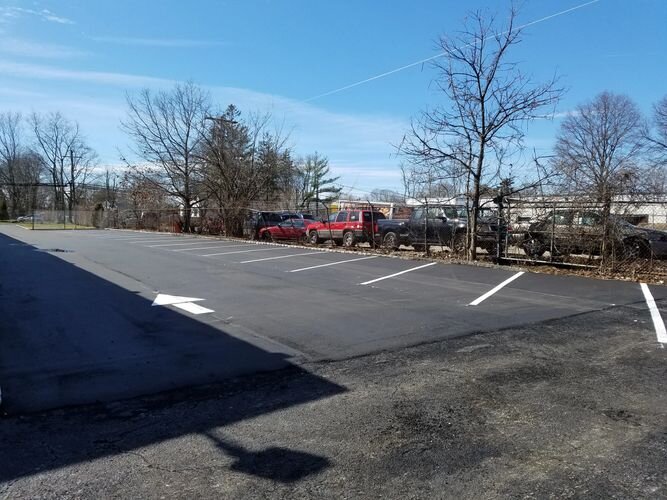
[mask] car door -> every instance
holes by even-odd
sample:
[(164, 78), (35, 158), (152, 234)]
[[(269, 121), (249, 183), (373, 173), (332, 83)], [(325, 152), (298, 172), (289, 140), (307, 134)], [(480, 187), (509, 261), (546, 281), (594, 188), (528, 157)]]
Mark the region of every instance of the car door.
[(442, 245), (451, 246), (452, 236), (451, 224), (448, 220), (448, 215), (443, 207), (429, 207), (427, 211), (428, 219), (428, 238), (430, 242)]
[(422, 207), (418, 207), (413, 210), (408, 227), (409, 236), (411, 241), (416, 243), (420, 243), (424, 241), (425, 237), (425, 208)]
[(344, 229), (347, 223), (348, 215), (349, 217), (349, 212), (345, 211), (342, 211), (337, 214), (335, 221), (331, 225), (331, 232), (334, 239), (342, 239)]
[(575, 223), (577, 227), (577, 235), (579, 239), (579, 246), (584, 253), (600, 253), (602, 242), (604, 235), (604, 228), (602, 222), (602, 218), (599, 213), (588, 211), (580, 211), (575, 218)]

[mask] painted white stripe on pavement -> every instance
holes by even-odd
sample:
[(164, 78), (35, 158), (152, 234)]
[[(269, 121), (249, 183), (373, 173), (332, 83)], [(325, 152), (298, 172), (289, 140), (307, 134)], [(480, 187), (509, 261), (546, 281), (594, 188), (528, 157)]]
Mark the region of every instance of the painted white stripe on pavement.
[(242, 264), (271, 260), (282, 259), (308, 255), (319, 254), (323, 253), (320, 251), (316, 251), (318, 252), (311, 252), (295, 254), (289, 255), (272, 257), (266, 258), (256, 259), (245, 261), (239, 262)]
[(319, 268), (337, 265), (352, 262), (364, 260), (377, 258), (379, 256), (368, 256), (370, 257), (365, 257), (345, 260), (341, 261), (318, 265), (287, 271), (291, 273), (304, 271)]
[[(143, 240), (147, 238), (154, 239), (156, 235), (141, 235), (139, 236), (135, 236), (113, 237), (105, 237), (103, 236), (99, 238), (104, 240), (111, 241), (120, 241)], [(164, 235), (163, 239), (168, 238), (173, 237), (169, 235)]]
[(647, 284), (641, 283), (640, 285), (652, 318), (656, 333), (658, 342), (665, 344), (667, 343), (667, 331), (663, 320), (658, 309), (653, 296), (652, 295)]
[(481, 296), (473, 301), (468, 305), (474, 306), (478, 305), (485, 300), (519, 277), (525, 273), (520, 271)]
[(396, 273), (361, 283), (359, 285), (368, 285), (380, 281), (391, 278), (410, 272), (435, 265), (438, 263), (434, 262), (427, 264), (409, 269)]
[(187, 302), (183, 303), (173, 304), (173, 307), (175, 307), (196, 315), (215, 312), (213, 310), (206, 308), (194, 303)]
[(181, 252), (201, 250), (216, 249), (227, 248), (231, 248), (251, 246), (256, 246), (256, 244), (236, 244), (220, 245), (204, 247), (188, 248), (174, 249), (170, 249), (170, 251), (175, 252)]
[(164, 243), (147, 245), (148, 248), (160, 247), (171, 246), (180, 246), (191, 245), (202, 244), (203, 242), (199, 239), (194, 239), (187, 242), (169, 243)]
[(166, 238), (154, 239), (138, 240), (128, 241), (125, 242), (133, 244), (136, 243), (154, 243), (163, 242), (171, 238), (177, 238), (175, 237), (164, 237)]
[(262, 251), (282, 250), (289, 249), (286, 247), (268, 247), (266, 248), (258, 249), (227, 252), (209, 254), (199, 255), (201, 257), (209, 257), (221, 255), (225, 255), (243, 253), (257, 252)]

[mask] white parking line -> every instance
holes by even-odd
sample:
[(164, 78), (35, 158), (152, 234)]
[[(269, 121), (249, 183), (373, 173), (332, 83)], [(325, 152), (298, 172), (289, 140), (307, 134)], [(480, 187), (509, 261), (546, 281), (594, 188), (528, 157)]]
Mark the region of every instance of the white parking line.
[(653, 296), (652, 295), (647, 284), (641, 283), (640, 285), (652, 318), (658, 341), (662, 344), (667, 344), (667, 331), (663, 320), (658, 309)]
[[(142, 240), (148, 238), (154, 239), (156, 237), (153, 235), (142, 235), (140, 236), (135, 236), (113, 237), (105, 237), (103, 236), (99, 238), (104, 240), (111, 241), (121, 241), (138, 240)], [(161, 238), (170, 238), (173, 236), (167, 235)]]
[(184, 252), (188, 251), (207, 250), (212, 249), (231, 248), (251, 246), (255, 246), (257, 245), (252, 243), (250, 244), (238, 244), (220, 245), (204, 247), (174, 249), (170, 249), (170, 251), (175, 252)]
[(194, 239), (192, 240), (187, 242), (171, 243), (165, 243), (148, 245), (148, 248), (160, 247), (171, 246), (180, 246), (191, 245), (202, 244), (202, 241), (199, 239)]
[(323, 252), (318, 251), (316, 252), (311, 252), (295, 254), (290, 255), (280, 256), (265, 258), (249, 260), (240, 262), (242, 264), (252, 263), (257, 262), (263, 261), (280, 259), (289, 258), (300, 256), (311, 255), (316, 254), (320, 254)]
[(520, 271), (481, 296), (473, 301), (468, 305), (474, 306), (478, 305), (485, 300), (516, 279), (525, 273), (522, 271)]
[(377, 258), (379, 256), (368, 256), (370, 257), (365, 257), (345, 260), (341, 261), (318, 265), (297, 269), (286, 271), (291, 273), (304, 271), (319, 268), (337, 265), (352, 262), (364, 260)]
[(258, 252), (263, 251), (280, 250), (284, 250), (289, 249), (286, 247), (268, 247), (266, 248), (258, 249), (227, 252), (209, 254), (199, 255), (201, 257), (209, 257), (221, 255), (226, 255), (242, 253)]
[(410, 272), (438, 264), (435, 262), (431, 263), (427, 264), (409, 269), (396, 273), (361, 283), (359, 285), (368, 285), (380, 281), (391, 278)]
[(171, 238), (174, 239), (178, 237), (165, 237), (167, 238), (155, 239), (141, 240), (131, 241), (128, 243), (157, 243), (166, 241)]

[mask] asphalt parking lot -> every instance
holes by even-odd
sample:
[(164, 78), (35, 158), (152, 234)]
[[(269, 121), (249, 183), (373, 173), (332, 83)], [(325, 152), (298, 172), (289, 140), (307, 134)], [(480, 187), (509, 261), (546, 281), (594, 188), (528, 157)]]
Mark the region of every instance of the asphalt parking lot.
[[(620, 306), (635, 307), (646, 311), (648, 329), (654, 328), (642, 288), (636, 283), (525, 273), (515, 270), (437, 263), (234, 240), (124, 231), (29, 231), (9, 226), (1, 237), (6, 269), (15, 279), (4, 280), (5, 317), (33, 302), (40, 306), (14, 319), (16, 329), (26, 332), (23, 339), (0, 348), (1, 380), (5, 405), (10, 411), (35, 410), (142, 395), (277, 368), (303, 361), (337, 360), (475, 333), (494, 331)], [(244, 347), (242, 356), (227, 356), (221, 365), (218, 351), (230, 349), (220, 341)], [(649, 290), (658, 303), (667, 297), (667, 286), (651, 286)], [(89, 376), (97, 377), (99, 383), (91, 390)], [(41, 391), (25, 390), (37, 381)], [(48, 371), (36, 360), (48, 360)], [(139, 370), (134, 363), (139, 358), (144, 363)], [(33, 334), (48, 331), (48, 336)]]
[(519, 270), (415, 261), (370, 255), (219, 239), (119, 231), (30, 231), (3, 225), (0, 229), (0, 382), (3, 397), (0, 433), (0, 496), (12, 498), (148, 497), (247, 498), (270, 497), (502, 498), (585, 497), (654, 498), (667, 496), (667, 436), (665, 432), (667, 356), (663, 319), (667, 310), (667, 287), (523, 272)]

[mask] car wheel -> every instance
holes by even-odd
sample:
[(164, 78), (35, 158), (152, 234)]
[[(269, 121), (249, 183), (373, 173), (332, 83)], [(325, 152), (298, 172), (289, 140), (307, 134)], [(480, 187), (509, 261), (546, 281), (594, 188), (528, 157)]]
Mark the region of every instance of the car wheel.
[(622, 253), (624, 258), (631, 259), (643, 258), (647, 258), (651, 256), (651, 252), (649, 244), (645, 240), (637, 238), (633, 238), (623, 241)]
[(306, 244), (309, 243), (309, 238), (307, 234), (305, 233), (298, 238), (298, 243), (302, 244)]
[(417, 252), (424, 252), (425, 250), (425, 245), (423, 244), (412, 244), (413, 249)]
[(356, 238), (353, 232), (351, 231), (347, 231), (349, 232), (344, 233), (342, 243), (344, 247), (350, 248), (355, 246), (356, 244)]
[(451, 247), (453, 252), (460, 255), (464, 253), (466, 249), (466, 243), (464, 234), (459, 233), (454, 236)]
[(261, 234), (261, 239), (265, 241), (274, 241), (274, 239), (272, 235), (269, 231), (266, 231)]
[(319, 237), (317, 231), (310, 231), (308, 235), (309, 242), (314, 245), (317, 245), (319, 242)]
[(384, 236), (383, 243), (384, 247), (392, 250), (396, 250), (399, 248), (398, 237), (396, 233), (391, 231)]
[(546, 247), (543, 242), (538, 239), (534, 237), (527, 237), (521, 245), (522, 250), (526, 253), (526, 255), (533, 259), (537, 259), (543, 256), (546, 251)]

